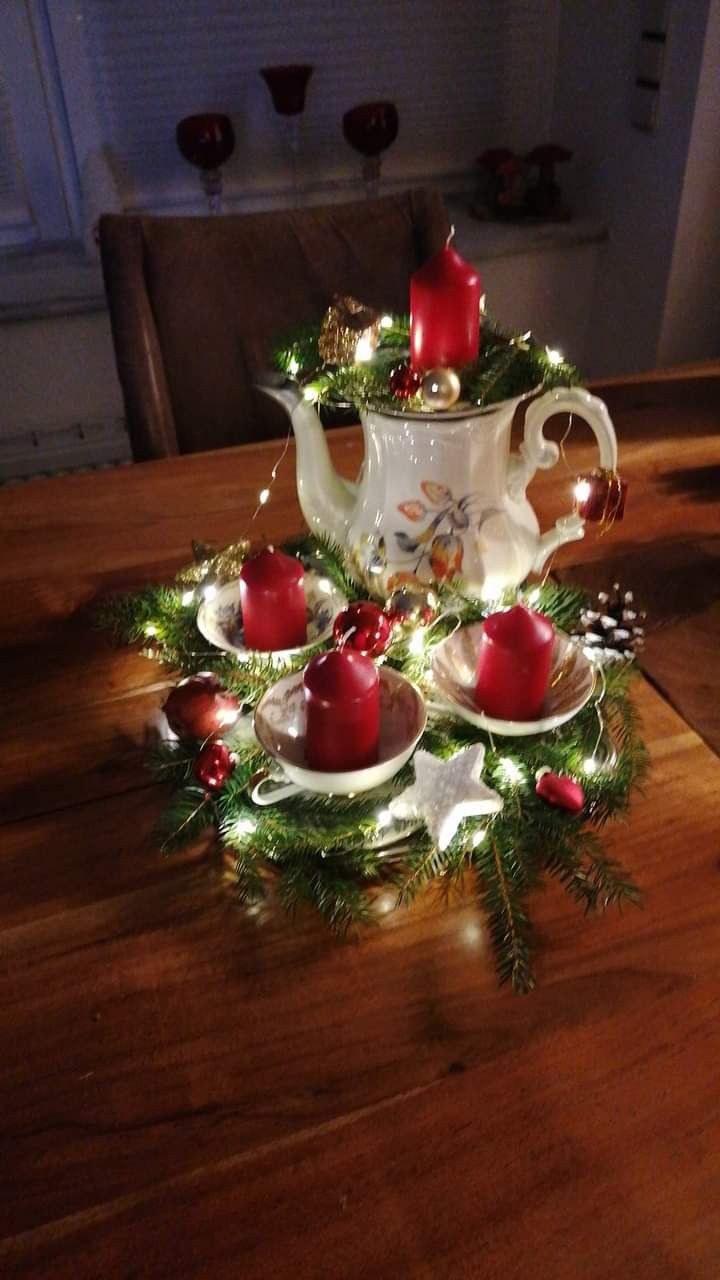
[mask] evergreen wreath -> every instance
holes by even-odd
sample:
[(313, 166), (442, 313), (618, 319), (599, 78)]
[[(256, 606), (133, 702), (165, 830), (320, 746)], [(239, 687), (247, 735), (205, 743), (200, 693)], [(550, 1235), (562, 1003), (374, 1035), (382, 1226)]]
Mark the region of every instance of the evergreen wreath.
[[(420, 393), (400, 402), (392, 392), (389, 381), (391, 370), (408, 357), (410, 338), (409, 315), (385, 315), (371, 359), (347, 364), (334, 364), (323, 361), (318, 348), (322, 325), (305, 325), (280, 342), (273, 353), (273, 362), (277, 371), (296, 381), (307, 398), (321, 405), (411, 411), (424, 410)], [(507, 334), (485, 316), (482, 326), (478, 360), (460, 370), (461, 400), (483, 408), (513, 397), (581, 382), (579, 371), (555, 351), (537, 344), (530, 333)]]
[[(194, 769), (202, 741), (163, 741), (151, 752), (148, 764), (155, 777), (171, 783), (171, 798), (156, 827), (166, 854), (196, 839), (211, 826), (234, 861), (240, 897), (247, 903), (263, 898), (274, 881), (281, 902), (291, 912), (301, 903), (312, 903), (338, 933), (375, 918), (378, 885), (392, 886), (401, 904), (432, 883), (446, 895), (472, 884), (487, 916), (500, 980), (523, 992), (534, 986), (528, 898), (546, 876), (554, 876), (586, 912), (639, 900), (639, 893), (626, 871), (606, 855), (598, 836), (609, 819), (625, 814), (632, 789), (642, 781), (647, 761), (630, 692), (634, 666), (626, 661), (604, 670), (601, 720), (596, 696), (571, 720), (549, 734), (499, 740), (454, 716), (432, 716), (419, 746), (445, 760), (478, 741), (486, 745), (484, 778), (504, 799), (503, 811), (491, 817), (465, 819), (444, 851), (435, 848), (425, 830), (412, 830), (394, 846), (386, 844), (389, 802), (413, 780), (411, 763), (384, 787), (353, 797), (301, 794), (262, 809), (251, 801), (251, 781), (271, 763), (255, 739), (233, 727), (223, 738), (233, 753), (235, 768), (219, 791), (209, 791), (198, 782)], [(176, 582), (106, 599), (98, 609), (98, 624), (111, 630), (119, 643), (141, 643), (145, 654), (183, 676), (211, 670), (249, 713), (274, 681), (306, 665), (307, 652), (279, 666), (274, 658), (257, 656), (241, 662), (233, 655), (210, 647), (195, 626), (203, 585), (233, 576), (250, 547), (244, 542), (215, 555), (206, 547), (196, 549), (196, 562), (178, 574)], [(384, 660), (429, 693), (431, 650), (458, 625), (479, 621), (491, 611), (490, 605), (469, 599), (456, 584), (439, 588), (441, 611), (429, 627), (402, 631), (388, 649)], [(333, 580), (351, 601), (368, 595), (349, 567), (339, 546), (309, 535), (286, 543), (284, 549)], [(531, 604), (568, 632), (576, 628), (585, 602), (582, 592), (548, 582), (530, 592)], [(542, 767), (581, 778), (587, 803), (579, 816), (551, 806), (535, 793), (535, 773)]]

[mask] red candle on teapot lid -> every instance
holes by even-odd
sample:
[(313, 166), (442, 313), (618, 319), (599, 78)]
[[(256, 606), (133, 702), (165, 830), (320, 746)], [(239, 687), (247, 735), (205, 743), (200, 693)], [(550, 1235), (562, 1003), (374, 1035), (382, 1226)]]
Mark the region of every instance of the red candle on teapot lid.
[(373, 661), (364, 654), (344, 649), (319, 654), (309, 662), (304, 672), (304, 687), (306, 710), (305, 756), (309, 767), (326, 772), (340, 772), (365, 768), (377, 762), (379, 745), (380, 721), (379, 676)]
[(240, 605), (245, 646), (249, 649), (271, 651), (301, 647), (306, 644), (307, 634), (305, 593), (303, 584), (304, 570), (299, 560), (269, 547), (244, 562), (240, 575)]
[(474, 361), (478, 356), (480, 336), (480, 308), (482, 285), (479, 273), (457, 253), (450, 243), (452, 231), (445, 246), (425, 263), (410, 279), (410, 335), (412, 368), (426, 370), (437, 367), (460, 367)]
[(533, 720), (540, 716), (549, 680), (554, 642), (554, 627), (546, 617), (520, 604), (509, 610), (492, 615), (484, 621), (478, 660), (475, 700), (478, 707), (495, 718), (507, 720)]

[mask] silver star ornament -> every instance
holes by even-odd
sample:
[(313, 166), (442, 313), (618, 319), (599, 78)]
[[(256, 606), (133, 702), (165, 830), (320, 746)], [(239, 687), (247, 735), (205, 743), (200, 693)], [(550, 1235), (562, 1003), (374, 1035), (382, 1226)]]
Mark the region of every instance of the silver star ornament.
[(461, 821), (468, 817), (498, 813), (503, 807), (503, 798), (482, 782), (480, 776), (483, 767), (485, 748), (483, 744), (477, 744), (458, 753), (449, 760), (442, 760), (423, 750), (418, 750), (414, 756), (415, 782), (392, 801), (389, 809), (399, 818), (421, 817), (438, 849), (442, 851), (449, 845)]

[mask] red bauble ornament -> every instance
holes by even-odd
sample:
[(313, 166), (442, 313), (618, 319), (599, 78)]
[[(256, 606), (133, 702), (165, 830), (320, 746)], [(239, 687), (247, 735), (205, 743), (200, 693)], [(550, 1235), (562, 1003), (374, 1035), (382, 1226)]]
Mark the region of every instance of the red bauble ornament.
[(578, 477), (575, 492), (577, 512), (583, 519), (609, 527), (623, 519), (628, 483), (615, 472), (608, 469), (599, 468)]
[(340, 649), (348, 649), (372, 657), (379, 657), (385, 652), (390, 642), (392, 629), (390, 620), (378, 605), (369, 601), (352, 604), (340, 612), (335, 619), (333, 626), (333, 634), (336, 646)]
[(401, 400), (410, 399), (419, 392), (421, 381), (421, 374), (406, 363), (395, 366), (390, 372), (388, 378), (388, 385), (394, 397)]
[(569, 776), (556, 774), (550, 771), (541, 774), (536, 783), (536, 794), (550, 804), (564, 809), (574, 814), (579, 814), (585, 806), (585, 794), (581, 785)]
[(230, 751), (223, 742), (212, 742), (205, 745), (201, 750), (195, 762), (194, 771), (197, 778), (206, 789), (213, 791), (219, 790), (231, 775), (235, 767)]
[(202, 674), (185, 679), (171, 691), (163, 708), (171, 729), (181, 738), (191, 738), (204, 739), (222, 735), (236, 721), (241, 704), (236, 696), (223, 690), (217, 678), (211, 674)]

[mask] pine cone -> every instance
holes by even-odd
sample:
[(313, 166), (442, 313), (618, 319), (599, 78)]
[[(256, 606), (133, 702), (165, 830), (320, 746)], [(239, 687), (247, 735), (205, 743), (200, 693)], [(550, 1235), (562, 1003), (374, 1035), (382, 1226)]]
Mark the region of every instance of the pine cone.
[(580, 616), (580, 624), (574, 635), (580, 642), (586, 654), (599, 664), (633, 660), (643, 645), (645, 612), (636, 610), (633, 591), (622, 591), (619, 583), (614, 583), (611, 592), (598, 592), (595, 601), (596, 607), (585, 607)]

